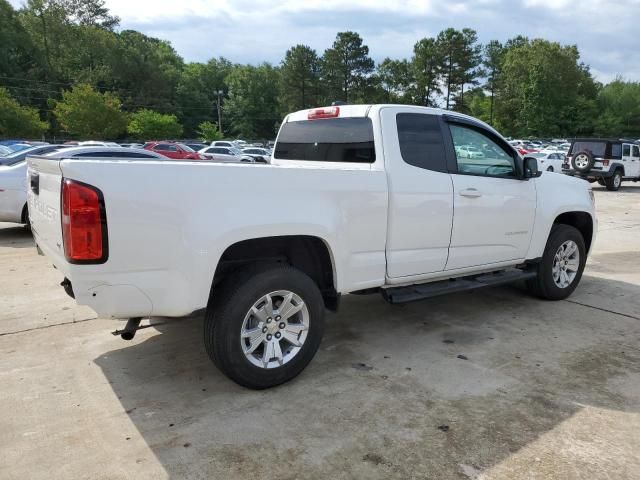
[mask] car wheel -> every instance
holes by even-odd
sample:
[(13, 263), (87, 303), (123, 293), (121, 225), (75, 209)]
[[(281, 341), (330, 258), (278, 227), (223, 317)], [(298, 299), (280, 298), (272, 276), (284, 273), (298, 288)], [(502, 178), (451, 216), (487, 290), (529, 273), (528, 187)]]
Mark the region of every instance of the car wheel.
[(605, 180), (605, 185), (607, 190), (612, 191), (616, 191), (620, 188), (622, 181), (622, 173), (620, 170), (616, 170), (613, 175)]
[(214, 291), (212, 301), (207, 310), (205, 321), (204, 339), (207, 352), (219, 369), (232, 380), (243, 386), (254, 389), (264, 389), (284, 383), (298, 375), (309, 363), (319, 347), (324, 331), (324, 303), (319, 289), (315, 282), (303, 272), (290, 266), (268, 266), (246, 270), (232, 276)]
[(541, 298), (549, 300), (559, 300), (567, 298), (576, 288), (581, 278), (586, 261), (586, 247), (581, 233), (574, 227), (562, 224), (555, 224), (552, 228), (541, 260), (537, 266), (537, 277), (527, 281), (527, 287), (532, 293)]
[(548, 172), (554, 172), (554, 170), (553, 166), (549, 166), (547, 169)]
[(586, 151), (581, 151), (574, 155), (571, 160), (571, 165), (573, 169), (579, 172), (584, 173), (588, 172), (593, 166), (594, 162), (593, 156), (590, 152)]

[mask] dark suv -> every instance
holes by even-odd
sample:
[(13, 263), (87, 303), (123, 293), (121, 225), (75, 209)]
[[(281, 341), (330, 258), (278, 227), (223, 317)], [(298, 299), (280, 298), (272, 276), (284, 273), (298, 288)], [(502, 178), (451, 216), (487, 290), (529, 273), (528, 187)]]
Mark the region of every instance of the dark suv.
[(581, 177), (591, 182), (597, 182), (601, 185), (606, 186), (607, 190), (615, 191), (619, 189), (623, 179), (635, 181), (640, 180), (640, 142), (632, 140), (620, 139), (584, 138), (573, 140), (563, 167), (564, 173)]

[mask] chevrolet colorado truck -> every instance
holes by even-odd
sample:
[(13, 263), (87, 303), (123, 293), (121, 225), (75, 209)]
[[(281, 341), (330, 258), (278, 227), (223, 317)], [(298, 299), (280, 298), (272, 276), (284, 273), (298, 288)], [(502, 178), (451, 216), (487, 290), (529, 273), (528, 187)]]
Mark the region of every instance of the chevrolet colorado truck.
[(29, 212), (36, 245), (66, 277), (62, 285), (79, 304), (88, 305), (101, 316), (128, 320), (122, 338), (132, 338), (143, 316), (179, 317), (205, 308), (204, 343), (211, 359), (229, 378), (249, 388), (268, 388), (299, 375), (316, 353), (323, 334), (325, 310), (337, 310), (341, 295), (379, 292), (391, 303), (409, 302), (445, 293), (522, 280), (533, 294), (548, 300), (566, 299), (578, 285), (596, 232), (595, 202), (589, 183), (567, 176), (539, 172), (535, 158), (522, 159), (495, 129), (469, 116), (425, 107), (389, 105), (340, 105), (290, 113), (282, 123), (269, 165), (123, 159), (84, 160), (35, 157), (28, 159)]

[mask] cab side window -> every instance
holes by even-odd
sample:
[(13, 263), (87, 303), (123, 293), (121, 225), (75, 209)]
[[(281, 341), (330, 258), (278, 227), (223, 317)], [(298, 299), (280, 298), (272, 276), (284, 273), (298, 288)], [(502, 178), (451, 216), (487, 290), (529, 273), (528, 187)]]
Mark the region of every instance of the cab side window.
[(631, 156), (631, 146), (628, 144), (623, 144), (623, 156)]
[(444, 144), (439, 117), (434, 115), (418, 113), (399, 113), (396, 117), (399, 145), (402, 158), (407, 164), (424, 169), (442, 172), (447, 172)]
[(640, 147), (635, 145), (632, 148), (632, 156), (635, 157), (640, 157)]
[(516, 177), (515, 161), (512, 154), (488, 136), (476, 129), (456, 124), (449, 124), (458, 168), (458, 173), (472, 175), (498, 177)]

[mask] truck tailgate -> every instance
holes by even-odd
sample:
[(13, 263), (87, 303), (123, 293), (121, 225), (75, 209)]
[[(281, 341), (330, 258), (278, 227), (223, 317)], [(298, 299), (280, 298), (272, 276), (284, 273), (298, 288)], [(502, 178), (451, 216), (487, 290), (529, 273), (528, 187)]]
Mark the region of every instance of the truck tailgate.
[(28, 164), (27, 174), (28, 200), (29, 215), (33, 234), (37, 245), (41, 248), (53, 262), (55, 266), (65, 272), (67, 264), (64, 258), (61, 221), (60, 198), (62, 175), (60, 164), (60, 160), (45, 157), (31, 156), (27, 158)]

